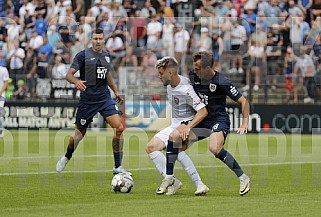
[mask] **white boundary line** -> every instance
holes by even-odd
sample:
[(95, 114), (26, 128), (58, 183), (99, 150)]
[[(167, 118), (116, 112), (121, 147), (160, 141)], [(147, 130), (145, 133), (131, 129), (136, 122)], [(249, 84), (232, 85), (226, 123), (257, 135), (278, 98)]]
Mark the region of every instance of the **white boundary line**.
[[(263, 166), (271, 166), (290, 165), (311, 164), (321, 164), (321, 161), (300, 161), (298, 162), (283, 162), (265, 163), (247, 164), (243, 164), (240, 166), (244, 167)], [(55, 171), (50, 171), (46, 172), (31, 172), (11, 173), (0, 173), (0, 176), (6, 176), (35, 175), (59, 174)], [(70, 174), (89, 173), (103, 173), (112, 172), (112, 170), (85, 170), (81, 171), (66, 171), (61, 174)], [(129, 171), (142, 171), (155, 170), (157, 169), (153, 167), (151, 168), (133, 168), (127, 170)], [(223, 163), (222, 165), (202, 166), (196, 166), (197, 170), (199, 168), (217, 168), (226, 167)], [(182, 170), (183, 168), (180, 167), (176, 169)]]

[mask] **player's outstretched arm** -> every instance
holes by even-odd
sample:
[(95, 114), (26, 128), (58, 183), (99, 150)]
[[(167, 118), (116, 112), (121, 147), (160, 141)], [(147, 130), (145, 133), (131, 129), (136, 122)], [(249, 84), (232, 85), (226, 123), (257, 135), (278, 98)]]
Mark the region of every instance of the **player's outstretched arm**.
[(242, 116), (243, 116), (241, 125), (240, 127), (236, 129), (236, 132), (240, 134), (244, 134), (247, 133), (249, 117), (249, 104), (244, 96), (242, 96), (238, 99), (237, 103), (240, 104), (240, 105), (242, 109)]
[(65, 78), (67, 81), (73, 84), (75, 84), (76, 88), (81, 91), (85, 91), (86, 89), (86, 87), (84, 83), (87, 81), (83, 81), (78, 79), (73, 75), (78, 71), (76, 69), (72, 68), (70, 68)]
[(111, 88), (114, 93), (116, 97), (116, 102), (122, 104), (124, 100), (121, 96), (120, 93), (119, 93), (115, 83), (114, 82), (113, 78), (112, 77), (111, 73), (107, 73), (107, 81), (110, 88)]

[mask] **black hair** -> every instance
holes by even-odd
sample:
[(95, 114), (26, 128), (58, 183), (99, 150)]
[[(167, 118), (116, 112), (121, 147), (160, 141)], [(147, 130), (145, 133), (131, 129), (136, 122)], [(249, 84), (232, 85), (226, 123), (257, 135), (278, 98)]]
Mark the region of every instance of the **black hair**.
[(214, 63), (214, 59), (212, 53), (207, 51), (201, 51), (194, 53), (193, 58), (193, 62), (195, 62), (199, 60), (200, 58), (201, 60), (201, 65), (202, 69), (206, 69), (208, 67), (212, 68), (212, 67)]

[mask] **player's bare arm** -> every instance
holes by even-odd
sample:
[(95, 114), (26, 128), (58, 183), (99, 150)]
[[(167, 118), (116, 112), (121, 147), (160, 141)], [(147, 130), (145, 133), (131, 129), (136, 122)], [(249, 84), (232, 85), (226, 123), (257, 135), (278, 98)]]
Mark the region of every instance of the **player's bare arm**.
[(65, 78), (67, 81), (73, 84), (75, 84), (76, 88), (81, 91), (85, 91), (86, 89), (86, 85), (83, 83), (87, 82), (82, 80), (77, 79), (74, 75), (77, 71), (76, 69), (72, 68), (70, 68)]
[(242, 96), (238, 99), (237, 103), (240, 104), (242, 111), (242, 116), (243, 116), (241, 125), (240, 127), (236, 129), (236, 132), (240, 134), (244, 134), (247, 133), (249, 117), (249, 104), (245, 98), (246, 97)]
[(122, 104), (124, 100), (121, 96), (116, 86), (112, 77), (111, 73), (108, 73), (107, 75), (107, 79), (108, 85), (112, 90), (114, 93), (116, 97), (116, 102)]
[(208, 115), (208, 111), (207, 111), (206, 107), (204, 107), (198, 111), (195, 115), (195, 116), (187, 125), (183, 124), (178, 127), (177, 130), (178, 130), (183, 141), (187, 139), (188, 139), (191, 128), (193, 128), (198, 124)]
[(3, 80), (3, 85), (0, 91), (0, 96), (4, 93), (8, 85), (8, 81), (6, 79), (4, 82)]

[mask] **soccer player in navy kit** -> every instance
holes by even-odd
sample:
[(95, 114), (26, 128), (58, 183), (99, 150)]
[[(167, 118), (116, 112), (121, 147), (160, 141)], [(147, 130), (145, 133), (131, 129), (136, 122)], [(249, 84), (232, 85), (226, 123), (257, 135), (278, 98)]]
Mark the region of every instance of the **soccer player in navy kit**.
[(243, 134), (247, 133), (249, 114), (249, 104), (245, 98), (229, 79), (217, 71), (213, 70), (214, 59), (212, 53), (205, 51), (200, 52), (196, 52), (193, 56), (193, 70), (190, 71), (189, 75), (191, 83), (195, 91), (203, 101), (208, 111), (208, 116), (196, 127), (201, 128), (206, 128), (211, 130), (208, 143), (209, 150), (213, 153), (215, 157), (219, 159), (224, 163), (236, 174), (240, 181), (240, 195), (243, 196), (250, 190), (250, 179), (242, 170), (237, 162), (231, 154), (224, 149), (225, 140), (230, 130), (230, 122), (229, 117), (226, 111), (226, 96), (228, 96), (242, 107), (242, 122), (240, 127), (236, 129), (236, 133)]
[[(62, 172), (70, 159), (77, 146), (84, 136), (85, 136), (88, 125), (92, 122), (93, 117), (99, 112), (115, 131), (115, 133), (112, 144), (114, 155), (114, 166), (113, 173), (116, 174), (122, 172), (126, 172), (121, 166), (123, 151), (122, 153), (123, 143), (121, 136), (124, 129), (120, 118), (121, 113), (111, 97), (107, 84), (112, 89), (116, 97), (117, 102), (122, 103), (123, 99), (120, 95), (110, 73), (111, 67), (111, 58), (109, 53), (103, 50), (104, 45), (105, 47), (103, 30), (97, 29), (92, 35), (91, 41), (92, 43), (92, 47), (79, 52), (75, 57), (71, 66), (66, 76), (66, 80), (75, 85), (77, 89), (81, 91), (76, 118), (74, 135), (70, 137), (66, 153), (57, 163), (56, 168), (56, 172)], [(73, 75), (79, 70), (80, 72), (80, 80)]]

